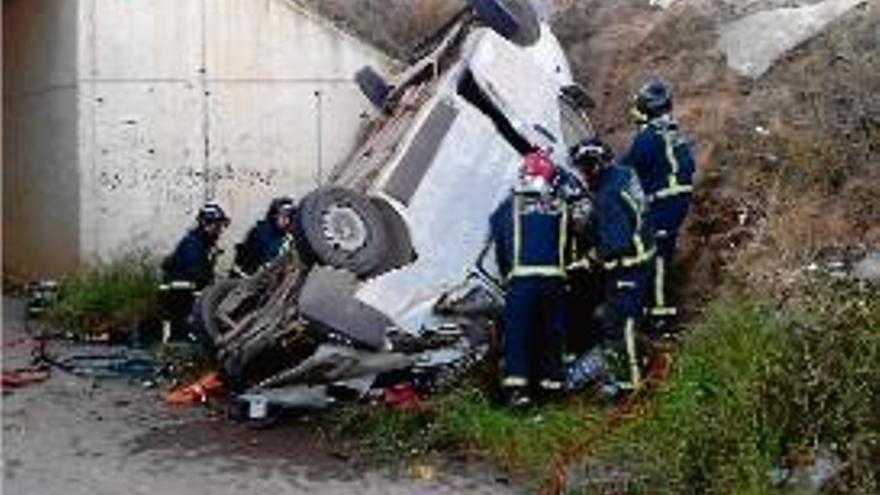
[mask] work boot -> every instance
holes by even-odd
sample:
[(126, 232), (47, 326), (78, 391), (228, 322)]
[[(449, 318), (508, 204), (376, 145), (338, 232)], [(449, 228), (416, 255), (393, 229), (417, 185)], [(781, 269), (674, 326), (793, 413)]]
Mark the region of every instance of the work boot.
[(548, 403), (557, 402), (563, 399), (565, 395), (565, 389), (563, 381), (552, 379), (543, 379), (539, 384), (540, 399), (542, 403)]
[(644, 334), (654, 341), (671, 340), (675, 340), (679, 329), (676, 323), (674, 316), (649, 316)]
[(513, 410), (525, 410), (531, 407), (533, 402), (526, 387), (511, 387), (505, 390), (505, 403), (507, 407)]

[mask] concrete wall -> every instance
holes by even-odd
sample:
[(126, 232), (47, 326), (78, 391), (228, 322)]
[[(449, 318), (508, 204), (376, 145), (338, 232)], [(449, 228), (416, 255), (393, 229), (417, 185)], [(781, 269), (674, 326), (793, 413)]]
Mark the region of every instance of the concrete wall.
[(69, 0), (4, 0), (3, 5), (3, 157), (2, 165), (3, 195), (3, 262), (7, 272), (14, 276), (36, 276), (53, 273), (74, 267), (79, 257), (79, 189), (78, 185), (76, 88), (77, 70), (77, 4)]
[[(49, 271), (65, 270), (77, 261), (104, 259), (143, 249), (164, 256), (192, 222), (195, 212), (205, 199), (216, 199), (230, 212), (234, 222), (224, 242), (229, 249), (264, 211), (272, 197), (283, 194), (300, 196), (318, 184), (330, 168), (350, 152), (368, 106), (351, 77), (364, 63), (384, 67), (389, 61), (371, 48), (346, 35), (289, 0), (5, 0), (13, 8), (3, 16), (11, 40), (12, 60), (4, 60), (4, 79), (9, 71), (11, 108), (3, 114), (16, 132), (9, 137), (10, 149), (4, 159), (4, 189), (9, 175), (9, 195), (16, 204), (4, 218), (4, 238), (14, 236), (6, 266), (14, 270), (46, 262), (33, 251), (37, 241), (49, 239), (44, 252), (55, 260)], [(63, 232), (49, 232), (37, 203), (18, 200), (16, 196), (43, 201), (53, 198)]]
[(82, 0), (80, 52), (81, 94), (81, 156), (88, 171), (83, 182), (83, 252), (102, 257), (143, 248), (162, 254), (172, 248), (204, 199), (216, 199), (230, 212), (234, 222), (224, 241), (230, 248), (265, 210), (271, 198), (283, 194), (300, 196), (317, 185), (330, 167), (350, 153), (368, 105), (351, 78), (366, 63), (382, 66), (387, 62), (381, 54), (338, 31), (289, 0)]

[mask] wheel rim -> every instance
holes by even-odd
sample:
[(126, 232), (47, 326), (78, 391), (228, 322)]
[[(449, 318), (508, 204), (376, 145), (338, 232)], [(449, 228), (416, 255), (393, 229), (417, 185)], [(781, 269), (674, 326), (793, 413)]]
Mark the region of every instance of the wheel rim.
[(349, 205), (331, 205), (322, 216), (322, 230), (325, 241), (335, 249), (351, 252), (359, 250), (366, 244), (368, 236), (368, 229), (360, 214)]

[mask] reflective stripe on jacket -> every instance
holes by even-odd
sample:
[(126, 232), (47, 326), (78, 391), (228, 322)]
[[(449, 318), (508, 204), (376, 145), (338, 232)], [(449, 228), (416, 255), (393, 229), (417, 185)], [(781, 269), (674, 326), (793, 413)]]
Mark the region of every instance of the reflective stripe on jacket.
[(606, 269), (634, 266), (651, 260), (655, 253), (653, 231), (648, 213), (647, 200), (634, 173), (631, 169), (618, 165), (613, 165), (601, 171), (596, 181), (596, 207), (593, 212), (596, 232), (596, 250)]
[(690, 146), (674, 121), (666, 116), (653, 120), (642, 127), (636, 136), (628, 153), (623, 162), (635, 170), (647, 196), (650, 201), (691, 193), (695, 164)]
[(533, 196), (513, 194), (496, 209), (490, 220), (491, 237), (495, 247), (496, 258), (501, 273), (505, 278), (520, 277), (565, 277), (567, 234), (567, 209), (562, 201), (555, 199), (548, 200)]

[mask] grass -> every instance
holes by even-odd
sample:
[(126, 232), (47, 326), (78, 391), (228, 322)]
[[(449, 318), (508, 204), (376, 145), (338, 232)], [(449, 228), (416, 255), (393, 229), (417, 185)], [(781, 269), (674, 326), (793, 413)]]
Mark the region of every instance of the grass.
[(803, 467), (818, 450), (830, 450), (843, 461), (843, 472), (827, 490), (836, 493), (858, 494), (877, 493), (880, 468), (880, 370), (880, 299), (877, 290), (825, 278), (812, 280), (789, 300), (777, 305), (738, 296), (721, 298), (711, 305), (704, 320), (696, 326), (682, 348), (674, 373), (666, 384), (651, 400), (648, 414), (605, 437), (599, 456), (640, 474), (653, 493), (720, 494), (789, 493), (772, 486), (768, 473), (776, 466)]
[[(673, 372), (665, 383), (642, 400), (635, 413), (611, 427), (613, 408), (591, 397), (574, 398), (531, 414), (515, 414), (493, 404), (477, 381), (463, 386), (459, 390), (433, 399), (418, 412), (373, 409), (345, 412), (336, 432), (359, 437), (365, 446), (385, 460), (396, 460), (434, 450), (466, 452), (492, 461), (532, 487), (551, 487), (561, 465), (610, 466), (629, 481), (626, 493), (679, 494), (797, 494), (796, 487), (773, 487), (769, 472), (776, 467), (803, 468), (819, 450), (831, 451), (843, 461), (841, 473), (825, 492), (845, 494), (877, 493), (880, 476), (880, 326), (880, 298), (877, 290), (832, 280), (813, 280), (787, 301), (774, 301), (735, 293), (718, 297), (690, 330), (678, 351)], [(591, 478), (569, 476), (569, 493), (608, 493), (595, 487)]]
[(605, 426), (606, 413), (605, 408), (585, 401), (575, 400), (560, 404), (546, 407), (536, 414), (526, 414), (514, 413), (493, 404), (478, 390), (470, 388), (438, 401), (436, 415), (439, 430), (451, 444), (482, 452), (499, 465), (532, 482), (543, 482), (556, 466), (557, 461), (569, 451), (580, 448), (585, 439), (598, 437)]
[(476, 452), (534, 486), (551, 481), (561, 463), (569, 462), (573, 454), (600, 453), (618, 465), (623, 465), (656, 488), (660, 482), (672, 488), (699, 485), (701, 476), (740, 480), (736, 487), (759, 485), (780, 455), (780, 441), (758, 404), (766, 395), (774, 393), (772, 377), (783, 372), (786, 352), (790, 352), (781, 321), (776, 320), (769, 309), (753, 302), (717, 302), (704, 323), (695, 329), (682, 350), (682, 356), (668, 385), (651, 398), (649, 413), (641, 418), (622, 422), (621, 428), (612, 431), (608, 424), (614, 408), (588, 396), (545, 407), (535, 414), (516, 414), (493, 404), (479, 387), (471, 384), (449, 395), (435, 398), (426, 410), (416, 413), (379, 411), (353, 422), (369, 447), (379, 444), (389, 447), (392, 455), (403, 452), (453, 448)]
[(157, 290), (160, 279), (157, 267), (146, 257), (129, 256), (113, 262), (88, 266), (63, 279), (61, 284), (57, 303), (49, 310), (48, 317), (52, 323), (81, 335), (114, 334), (128, 330), (133, 326), (155, 315), (157, 310)]
[(766, 493), (770, 487), (768, 473), (784, 453), (784, 437), (768, 407), (782, 394), (786, 362), (790, 361), (793, 350), (785, 329), (786, 323), (769, 307), (747, 300), (724, 299), (710, 306), (706, 319), (694, 329), (681, 350), (680, 357), (668, 382), (653, 398), (648, 414), (627, 424), (605, 439), (599, 455), (640, 475), (652, 493), (700, 493), (737, 494)]
[(802, 450), (818, 445), (833, 445), (847, 466), (838, 493), (859, 494), (878, 493), (880, 489), (880, 365), (880, 291), (867, 287), (854, 287), (842, 281), (812, 282), (798, 295), (799, 303), (790, 311), (797, 312), (798, 324), (792, 329), (795, 334), (796, 358), (788, 364), (789, 383), (785, 425), (788, 437), (799, 439)]
[(435, 398), (419, 410), (409, 411), (369, 408), (347, 409), (331, 419), (331, 435), (340, 438), (357, 438), (360, 445), (368, 451), (372, 458), (384, 462), (392, 462), (407, 458), (414, 458), (431, 451), (455, 452), (478, 456), (492, 462), (532, 487), (537, 487), (543, 484), (562, 456), (574, 449), (580, 448), (584, 440), (598, 436), (606, 425), (606, 408), (584, 400), (573, 400), (544, 408), (534, 413), (515, 413), (495, 404), (476, 382), (468, 382), (455, 391)]

